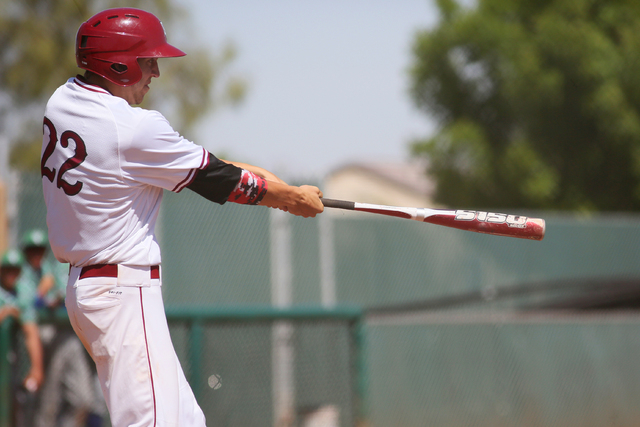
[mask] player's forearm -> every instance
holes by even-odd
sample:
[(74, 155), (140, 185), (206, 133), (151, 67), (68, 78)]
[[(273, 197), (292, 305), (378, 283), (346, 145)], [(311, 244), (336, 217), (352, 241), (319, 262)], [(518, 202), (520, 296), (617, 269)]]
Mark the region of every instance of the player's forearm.
[(55, 279), (53, 275), (49, 274), (46, 274), (41, 280), (38, 286), (37, 291), (37, 295), (40, 297), (44, 297), (55, 285)]
[(31, 368), (25, 382), (32, 379), (38, 388), (41, 384), (44, 378), (43, 365), (43, 351), (37, 324), (35, 323), (27, 323), (23, 325), (23, 330), (25, 334), (25, 345), (30, 358)]
[(273, 173), (267, 170), (257, 166), (235, 161), (231, 161), (220, 159), (226, 163), (231, 164), (238, 167), (249, 171), (271, 182), (286, 183)]
[(323, 205), (320, 199), (322, 193), (317, 187), (311, 186), (292, 186), (277, 182), (269, 182), (267, 191), (259, 205), (261, 205), (279, 209), (297, 215), (305, 217), (314, 217), (323, 211)]
[(309, 186), (289, 186), (273, 174), (261, 168), (237, 162), (223, 161), (209, 153), (209, 163), (206, 168), (197, 172), (193, 181), (187, 187), (209, 200), (219, 203), (225, 202), (223, 198), (226, 193), (226, 200), (234, 203), (255, 205), (256, 204), (279, 209), (304, 217), (312, 217), (323, 211), (323, 205), (320, 199), (322, 193), (317, 187)]

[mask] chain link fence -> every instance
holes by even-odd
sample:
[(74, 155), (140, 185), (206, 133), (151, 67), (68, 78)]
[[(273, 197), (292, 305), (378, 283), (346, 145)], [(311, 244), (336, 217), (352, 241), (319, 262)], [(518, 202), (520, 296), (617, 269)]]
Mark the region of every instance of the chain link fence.
[[(539, 242), (483, 235), (412, 222), (349, 212), (328, 212), (315, 219), (275, 216), (269, 209), (232, 205), (216, 206), (185, 190), (183, 194), (165, 193), (157, 232), (163, 253), (163, 291), (174, 344), (200, 402), (212, 425), (356, 426), (363, 419), (372, 426), (635, 426), (639, 419), (634, 401), (640, 398), (635, 360), (640, 357), (639, 318), (640, 290), (640, 217), (633, 215), (577, 215), (548, 212), (520, 213), (547, 219), (547, 236)], [(13, 226), (15, 235), (45, 224), (39, 177), (22, 178)], [(358, 323), (352, 319), (269, 317), (264, 312), (297, 313), (301, 310), (339, 313), (347, 306), (364, 315)], [(184, 317), (187, 309), (199, 315)], [(326, 424), (310, 424), (321, 418)]]

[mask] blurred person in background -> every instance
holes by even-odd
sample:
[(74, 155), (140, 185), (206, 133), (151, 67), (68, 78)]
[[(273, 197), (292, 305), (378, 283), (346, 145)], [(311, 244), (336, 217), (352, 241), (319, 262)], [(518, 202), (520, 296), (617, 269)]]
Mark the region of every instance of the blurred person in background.
[[(43, 364), (43, 351), (38, 328), (36, 312), (34, 305), (34, 290), (21, 280), (21, 275), (25, 261), (23, 254), (18, 250), (14, 249), (6, 252), (2, 257), (0, 264), (0, 324), (10, 317), (15, 318), (20, 325), (24, 336), (24, 341), (29, 360), (29, 369), (26, 375), (22, 379), (22, 359), (13, 355), (14, 364), (12, 371), (14, 388), (13, 399), (14, 415), (13, 426), (32, 426), (35, 403), (35, 393), (40, 387), (44, 379)], [(14, 343), (13, 348), (18, 348), (16, 343), (17, 339), (13, 339)]]
[(20, 281), (33, 290), (35, 297), (34, 304), (45, 316), (39, 327), (44, 353), (45, 378), (40, 393), (35, 423), (36, 427), (83, 427), (89, 425), (93, 427), (101, 425), (101, 416), (106, 410), (100, 408), (101, 397), (97, 395), (95, 373), (92, 369), (85, 349), (70, 327), (60, 324), (56, 319), (56, 310), (65, 310), (64, 303), (69, 266), (58, 262), (50, 255), (48, 237), (45, 231), (38, 229), (33, 229), (26, 232), (22, 239), (22, 248), (26, 260)]
[(22, 247), (26, 262), (23, 270), (21, 279), (28, 283), (34, 290), (36, 294), (36, 304), (38, 308), (46, 307), (54, 309), (63, 305), (66, 291), (66, 284), (69, 268), (68, 264), (62, 264), (48, 255), (48, 238), (46, 232), (40, 229), (33, 229), (26, 232), (22, 238)]

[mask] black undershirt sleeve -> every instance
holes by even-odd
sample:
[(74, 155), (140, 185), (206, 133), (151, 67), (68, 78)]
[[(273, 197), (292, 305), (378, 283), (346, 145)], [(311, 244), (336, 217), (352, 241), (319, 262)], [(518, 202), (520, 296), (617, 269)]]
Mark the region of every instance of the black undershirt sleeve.
[(213, 202), (220, 204), (224, 204), (240, 180), (242, 169), (233, 165), (224, 162), (215, 157), (213, 154), (209, 153), (209, 165), (204, 169), (198, 170), (193, 180), (187, 187), (203, 197)]

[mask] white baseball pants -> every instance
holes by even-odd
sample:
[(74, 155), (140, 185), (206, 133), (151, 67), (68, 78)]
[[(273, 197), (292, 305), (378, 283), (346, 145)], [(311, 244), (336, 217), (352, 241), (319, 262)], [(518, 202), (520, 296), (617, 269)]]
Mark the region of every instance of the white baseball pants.
[(80, 278), (81, 269), (76, 267), (71, 268), (66, 297), (66, 305), (73, 328), (96, 364), (98, 375), (113, 427), (201, 427), (206, 425), (204, 416), (185, 377), (172, 344), (164, 310), (160, 279), (150, 279), (149, 267), (137, 268), (117, 266), (117, 277), (96, 277)]

